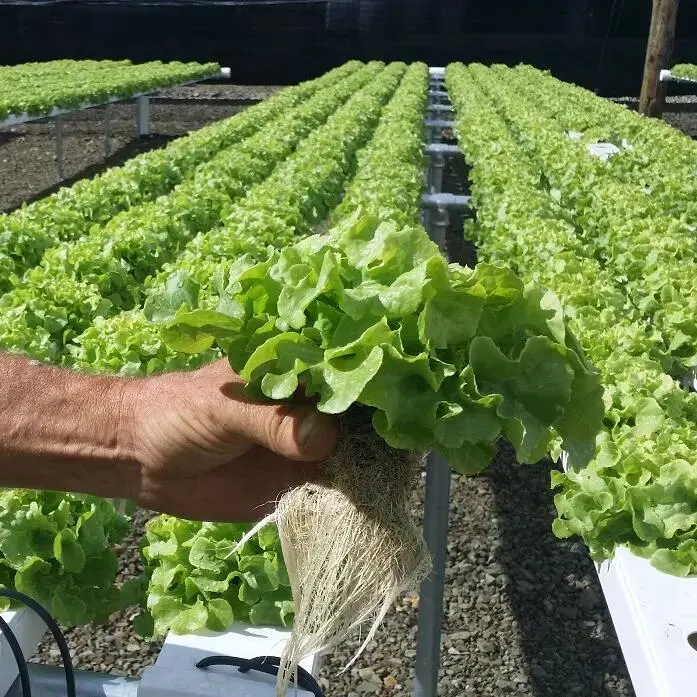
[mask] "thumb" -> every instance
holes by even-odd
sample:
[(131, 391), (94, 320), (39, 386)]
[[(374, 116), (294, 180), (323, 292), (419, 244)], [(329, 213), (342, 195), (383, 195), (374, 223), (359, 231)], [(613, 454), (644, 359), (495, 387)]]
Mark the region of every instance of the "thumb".
[(335, 417), (319, 412), (314, 406), (252, 404), (248, 402), (244, 417), (239, 425), (243, 430), (243, 434), (255, 443), (289, 459), (304, 461), (315, 461), (324, 459), (332, 453), (336, 445), (338, 434), (338, 424)]

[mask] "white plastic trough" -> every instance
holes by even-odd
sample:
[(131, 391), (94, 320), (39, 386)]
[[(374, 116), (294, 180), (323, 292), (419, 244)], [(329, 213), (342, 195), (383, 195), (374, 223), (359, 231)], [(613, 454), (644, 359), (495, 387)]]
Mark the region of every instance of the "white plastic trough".
[[(235, 623), (228, 632), (218, 633), (204, 631), (196, 634), (180, 635), (169, 633), (154, 665), (144, 671), (138, 690), (138, 697), (243, 697), (275, 697), (275, 676), (253, 671), (241, 673), (233, 666), (211, 667), (203, 670), (196, 667), (196, 663), (205, 657), (213, 655), (224, 655), (247, 659), (262, 656), (280, 656), (284, 646), (290, 635), (290, 631), (264, 627), (258, 627)], [(301, 666), (315, 677), (319, 671), (319, 661), (312, 657), (302, 661)], [(292, 683), (287, 692), (288, 696), (311, 697), (311, 693), (305, 690), (296, 690)]]
[(662, 82), (673, 82), (687, 84), (691, 84), (697, 86), (697, 80), (690, 78), (675, 76), (670, 69), (664, 69), (660, 71), (659, 80)]
[[(595, 566), (637, 697), (694, 697), (697, 691), (697, 578), (678, 578), (658, 571), (646, 560), (633, 555), (623, 548), (618, 550), (614, 559)], [(564, 452), (560, 461), (563, 468), (567, 469), (567, 458)]]
[[(0, 614), (7, 623), (19, 642), (24, 658), (28, 659), (33, 655), (47, 630), (46, 625), (36, 613), (27, 608), (20, 608), (16, 610), (12, 610)], [(18, 676), (16, 660), (4, 634), (0, 633), (0, 695), (5, 695)]]

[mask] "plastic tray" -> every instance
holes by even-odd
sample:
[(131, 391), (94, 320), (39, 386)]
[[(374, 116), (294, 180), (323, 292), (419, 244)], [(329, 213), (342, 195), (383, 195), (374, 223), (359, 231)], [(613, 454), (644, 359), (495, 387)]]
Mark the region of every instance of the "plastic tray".
[[(637, 697), (694, 697), (697, 693), (697, 578), (678, 578), (658, 571), (646, 560), (633, 555), (627, 549), (619, 549), (614, 559), (595, 566)], [(560, 462), (566, 470), (567, 460), (563, 452)]]

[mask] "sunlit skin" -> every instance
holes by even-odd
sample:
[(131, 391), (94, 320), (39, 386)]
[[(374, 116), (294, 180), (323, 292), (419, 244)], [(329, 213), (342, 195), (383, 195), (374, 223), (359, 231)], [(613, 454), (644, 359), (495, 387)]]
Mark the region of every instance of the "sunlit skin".
[(243, 397), (243, 382), (223, 360), (196, 371), (133, 379), (85, 375), (40, 364), (18, 357), (0, 354), (0, 486), (66, 491), (129, 499), (146, 508), (198, 520), (256, 520), (269, 512), (280, 493), (314, 478), (320, 471), (319, 463), (331, 453), (337, 441), (337, 424), (333, 417), (318, 413), (311, 404), (256, 404)]

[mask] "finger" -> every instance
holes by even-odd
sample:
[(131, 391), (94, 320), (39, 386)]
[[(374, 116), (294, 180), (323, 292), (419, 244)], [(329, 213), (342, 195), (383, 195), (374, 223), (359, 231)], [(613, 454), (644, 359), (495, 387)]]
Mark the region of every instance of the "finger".
[(308, 461), (322, 460), (329, 456), (335, 448), (338, 435), (338, 424), (335, 416), (321, 413), (314, 406), (301, 406), (286, 404), (260, 404), (248, 402), (239, 405), (235, 418), (242, 435), (255, 443), (277, 454), (293, 460)]
[(319, 412), (313, 405), (302, 402), (284, 403), (260, 403), (249, 400), (244, 393), (243, 382), (230, 368), (226, 361), (217, 361), (201, 371), (221, 384), (219, 393), (223, 399), (223, 414), (224, 422), (235, 436), (241, 436), (284, 457), (302, 461), (314, 461), (326, 458), (334, 449), (338, 435), (338, 425), (336, 417)]

